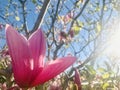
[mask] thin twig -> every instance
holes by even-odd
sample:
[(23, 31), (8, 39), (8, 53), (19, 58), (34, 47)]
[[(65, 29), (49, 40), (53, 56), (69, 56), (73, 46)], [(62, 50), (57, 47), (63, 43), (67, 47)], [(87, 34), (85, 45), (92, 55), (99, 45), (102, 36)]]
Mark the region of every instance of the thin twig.
[(27, 39), (29, 36), (28, 29), (27, 28), (27, 24), (26, 15), (25, 6), (26, 0), (25, 1), (19, 0), (20, 4), (21, 2), (22, 8), (22, 10), (23, 14), (22, 12), (23, 18), (23, 27), (25, 31)]
[(86, 0), (86, 1), (83, 6), (81, 10), (75, 17), (75, 19), (74, 17), (72, 22), (71, 23), (70, 29), (72, 27), (74, 23), (77, 19), (83, 12), (87, 5), (89, 1), (90, 0)]

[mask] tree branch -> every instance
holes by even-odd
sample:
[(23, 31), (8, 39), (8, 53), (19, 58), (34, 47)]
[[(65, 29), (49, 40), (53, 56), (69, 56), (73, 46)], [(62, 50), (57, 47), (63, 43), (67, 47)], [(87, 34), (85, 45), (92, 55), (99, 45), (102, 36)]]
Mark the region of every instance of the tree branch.
[(41, 10), (36, 21), (32, 30), (30, 33), (32, 33), (40, 27), (46, 12), (49, 4), (50, 2), (50, 0), (45, 0), (44, 2)]
[(70, 29), (71, 28), (76, 20), (82, 13), (87, 5), (89, 1), (90, 0), (86, 0), (86, 1), (83, 6), (81, 10), (76, 16), (77, 17), (73, 18), (73, 21), (71, 23)]
[(22, 12), (23, 20), (23, 28), (25, 31), (26, 36), (28, 39), (29, 35), (29, 34), (27, 30), (29, 29), (27, 29), (27, 25), (26, 14), (27, 14), (25, 10), (25, 6), (26, 0), (25, 1), (19, 0), (20, 4), (21, 2), (22, 8), (22, 10), (23, 14)]

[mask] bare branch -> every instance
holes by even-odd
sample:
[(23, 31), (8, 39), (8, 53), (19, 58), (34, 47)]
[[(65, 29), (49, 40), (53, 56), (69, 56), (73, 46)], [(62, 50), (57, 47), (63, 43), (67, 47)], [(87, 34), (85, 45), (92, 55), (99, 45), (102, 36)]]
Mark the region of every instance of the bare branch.
[(32, 33), (40, 27), (46, 12), (49, 4), (50, 2), (50, 0), (45, 0), (43, 4), (43, 6), (39, 14), (37, 19), (31, 32), (29, 33)]
[(86, 1), (83, 6), (81, 10), (75, 18), (73, 18), (73, 21), (71, 23), (71, 27), (69, 28), (71, 28), (76, 20), (82, 13), (87, 5), (89, 1), (90, 0), (86, 0)]
[(23, 14), (22, 12), (23, 20), (23, 27), (25, 31), (26, 35), (27, 38), (29, 35), (28, 30), (27, 32), (28, 28), (27, 30), (27, 24), (26, 15), (25, 6), (26, 0), (25, 1), (19, 0), (20, 4), (21, 2), (22, 8)]

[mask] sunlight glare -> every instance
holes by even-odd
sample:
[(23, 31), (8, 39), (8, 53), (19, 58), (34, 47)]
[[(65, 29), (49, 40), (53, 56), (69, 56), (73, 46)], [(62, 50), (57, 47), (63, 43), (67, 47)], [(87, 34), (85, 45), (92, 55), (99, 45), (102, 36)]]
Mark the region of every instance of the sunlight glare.
[(119, 57), (120, 55), (120, 23), (118, 22), (116, 23), (114, 23), (112, 27), (113, 28), (108, 31), (113, 33), (112, 34), (112, 36), (111, 34), (107, 42), (106, 50), (105, 51), (106, 55), (115, 57)]

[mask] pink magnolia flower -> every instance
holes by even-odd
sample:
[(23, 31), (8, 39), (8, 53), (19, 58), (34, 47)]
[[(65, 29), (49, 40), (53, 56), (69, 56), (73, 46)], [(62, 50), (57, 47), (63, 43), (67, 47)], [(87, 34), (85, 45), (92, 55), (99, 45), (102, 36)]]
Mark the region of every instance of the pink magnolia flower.
[(6, 31), (6, 37), (9, 50), (9, 53), (11, 57), (12, 61), (12, 67), (15, 80), (18, 85), (23, 88), (27, 88), (35, 86), (39, 84), (42, 84), (47, 81), (53, 78), (57, 75), (64, 71), (66, 69), (75, 62), (76, 58), (71, 56), (67, 57), (59, 58), (50, 62), (50, 63), (45, 64), (44, 61), (44, 59), (46, 51), (46, 41), (43, 33), (41, 29), (36, 30), (29, 38), (28, 40), (22, 35), (21, 35), (11, 26), (7, 24), (5, 29)]

